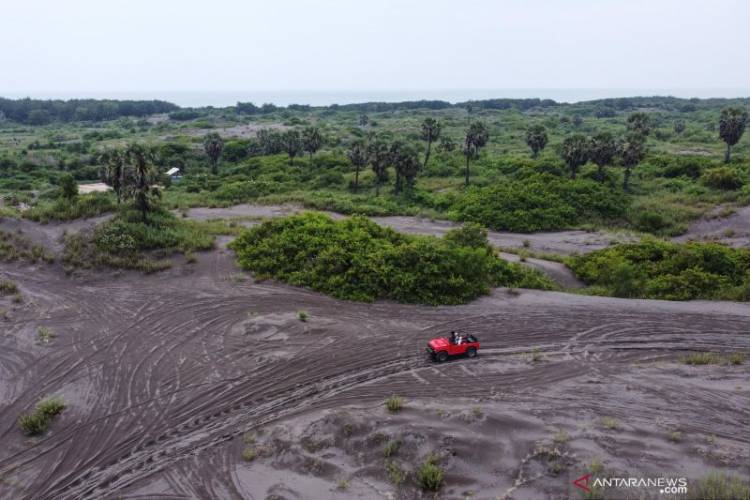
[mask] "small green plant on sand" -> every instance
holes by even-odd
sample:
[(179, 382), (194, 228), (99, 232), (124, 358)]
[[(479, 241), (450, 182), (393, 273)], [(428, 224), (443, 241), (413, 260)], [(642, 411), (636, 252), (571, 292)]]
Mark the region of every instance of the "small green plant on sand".
[(425, 460), (417, 471), (417, 475), (419, 483), (422, 489), (426, 491), (438, 491), (443, 484), (444, 476), (443, 472), (439, 464), (439, 458), (431, 454)]
[(347, 479), (343, 478), (337, 482), (337, 489), (340, 490), (347, 490), (349, 487), (349, 482)]
[(60, 398), (49, 398), (38, 402), (34, 413), (19, 416), (18, 423), (20, 428), (25, 435), (33, 436), (43, 434), (48, 428), (53, 419), (63, 411), (65, 407), (65, 403)]
[(386, 443), (383, 452), (385, 458), (389, 458), (397, 453), (399, 449), (401, 444), (400, 440), (391, 440)]
[(400, 466), (396, 461), (392, 460), (386, 460), (385, 466), (387, 475), (392, 484), (398, 486), (402, 484), (406, 479), (407, 474)]
[(387, 399), (385, 404), (387, 409), (390, 413), (396, 413), (400, 411), (403, 407), (404, 403), (401, 397), (394, 394)]
[(617, 420), (611, 417), (610, 417), (605, 416), (600, 418), (600, 423), (605, 429), (612, 430), (616, 429), (620, 426)]
[(309, 318), (309, 316), (307, 312), (303, 311), (298, 311), (297, 314), (299, 321), (303, 322), (307, 322)]
[(37, 329), (37, 337), (39, 344), (47, 345), (53, 340), (54, 335), (47, 327), (43, 326), (39, 326)]
[(242, 455), (243, 460), (247, 461), (245, 462), (250, 462), (254, 460), (257, 456), (257, 450), (252, 446), (249, 445), (244, 448)]

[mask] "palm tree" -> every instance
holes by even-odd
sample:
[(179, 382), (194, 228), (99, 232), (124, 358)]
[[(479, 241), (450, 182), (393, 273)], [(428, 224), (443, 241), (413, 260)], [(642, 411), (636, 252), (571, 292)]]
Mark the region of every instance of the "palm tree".
[(365, 141), (361, 139), (357, 139), (351, 144), (349, 149), (347, 152), (347, 156), (352, 164), (355, 168), (355, 179), (353, 187), (354, 191), (358, 191), (358, 187), (359, 173), (362, 168), (367, 165), (368, 160), (367, 147)]
[(734, 108), (730, 107), (722, 110), (719, 123), (719, 136), (726, 144), (724, 162), (729, 164), (731, 153), (731, 147), (735, 145), (741, 138), (744, 132), (748, 118), (748, 114), (746, 110), (739, 108)]
[(100, 174), (101, 180), (112, 188), (117, 197), (117, 202), (119, 206), (122, 199), (122, 193), (125, 182), (125, 167), (126, 159), (123, 151), (118, 149), (108, 149), (100, 157), (100, 161), (104, 164)]
[(651, 124), (649, 116), (646, 113), (640, 112), (630, 114), (627, 120), (627, 128), (630, 132), (634, 132), (639, 134), (645, 139), (649, 134), (651, 130)]
[(204, 149), (211, 163), (211, 170), (214, 175), (218, 174), (218, 161), (224, 146), (223, 140), (218, 133), (210, 133), (205, 136), (204, 141)]
[(589, 160), (589, 143), (586, 137), (581, 134), (575, 134), (564, 139), (560, 149), (560, 155), (568, 167), (572, 179), (576, 178), (577, 172), (580, 166), (584, 165)]
[[(395, 150), (392, 148), (391, 152), (392, 158), (391, 158), (397, 173), (397, 179), (406, 181), (407, 190), (407, 194), (411, 193), (413, 189), (416, 177), (421, 169), (422, 165), (419, 160), (417, 150), (410, 144), (401, 142)], [(399, 193), (401, 190), (401, 185), (397, 186)]]
[(281, 139), (284, 151), (288, 154), (289, 160), (289, 164), (293, 165), (294, 158), (302, 151), (303, 145), (301, 134), (297, 129), (289, 129), (283, 133)]
[(431, 144), (439, 138), (441, 130), (441, 123), (433, 118), (426, 118), (421, 125), (421, 139), (427, 142), (427, 147), (424, 162), (424, 167), (426, 168), (431, 152)]
[(133, 174), (133, 181), (130, 187), (130, 194), (134, 199), (136, 208), (141, 212), (144, 224), (148, 221), (147, 215), (152, 206), (151, 200), (160, 194), (157, 188), (153, 186), (155, 179), (155, 174), (153, 168), (153, 151), (139, 144), (132, 143), (127, 149), (126, 154), (128, 161), (132, 164)]
[(623, 182), (623, 191), (629, 191), (629, 180), (631, 175), (632, 169), (640, 163), (644, 159), (646, 151), (645, 144), (646, 140), (644, 136), (637, 132), (631, 132), (626, 137), (620, 149), (621, 151), (623, 167), (625, 168), (625, 172)]
[(481, 148), (485, 146), (489, 138), (489, 133), (485, 124), (481, 122), (473, 122), (469, 127), (465, 136), (463, 152), (466, 159), (465, 176), (465, 186), (469, 186), (470, 172), (470, 160), (478, 158)]
[(388, 181), (388, 172), (387, 168), (391, 159), (389, 144), (383, 139), (376, 138), (375, 140), (370, 143), (367, 149), (367, 154), (369, 158), (372, 170), (375, 175), (376, 183), (376, 196), (379, 196), (381, 185)]
[(535, 124), (528, 128), (526, 135), (526, 143), (532, 151), (532, 157), (537, 158), (539, 153), (544, 149), (548, 141), (548, 137), (544, 126), (540, 124)]
[(608, 132), (602, 132), (592, 137), (589, 144), (589, 151), (590, 159), (598, 166), (597, 178), (600, 182), (604, 182), (604, 168), (612, 163), (613, 159), (618, 151), (617, 143), (613, 135)]
[(323, 138), (319, 128), (317, 127), (311, 126), (309, 127), (305, 127), (302, 132), (302, 136), (303, 150), (308, 153), (311, 160), (314, 153), (318, 151), (322, 147)]

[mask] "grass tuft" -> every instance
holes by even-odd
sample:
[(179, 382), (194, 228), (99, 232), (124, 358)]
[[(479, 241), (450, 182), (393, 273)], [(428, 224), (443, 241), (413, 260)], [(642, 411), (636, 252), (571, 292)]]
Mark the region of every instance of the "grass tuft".
[(385, 403), (388, 412), (392, 413), (396, 413), (402, 410), (404, 403), (403, 399), (397, 395), (394, 394), (387, 399)]

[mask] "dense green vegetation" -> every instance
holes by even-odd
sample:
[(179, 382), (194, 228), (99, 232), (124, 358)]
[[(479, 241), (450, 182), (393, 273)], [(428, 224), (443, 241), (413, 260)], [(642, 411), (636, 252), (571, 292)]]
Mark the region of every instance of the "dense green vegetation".
[(535, 174), (524, 179), (512, 180), (506, 183), (468, 190), (465, 196), (458, 199), (451, 205), (450, 214), (455, 219), (476, 222), (493, 229), (526, 232), (549, 230), (589, 223), (596, 221), (615, 225), (626, 217), (628, 200), (621, 192), (591, 180), (576, 181), (547, 174)]
[[(725, 214), (750, 201), (750, 140), (745, 132), (749, 99), (685, 99), (656, 97), (602, 100), (570, 104), (538, 99), (498, 99), (451, 104), (439, 101), (358, 104), (322, 107), (239, 104), (225, 108), (183, 108), (158, 102), (0, 100), (0, 216), (21, 216), (44, 222), (89, 217), (117, 210), (121, 203), (139, 209), (143, 227), (167, 223), (166, 235), (174, 234), (173, 221), (148, 222), (148, 212), (201, 206), (227, 206), (239, 203), (297, 203), (319, 210), (371, 215), (418, 215), (474, 222), (493, 229), (524, 232), (573, 228), (624, 228), (661, 236), (683, 234), (690, 222), (712, 211)], [(636, 296), (685, 297), (733, 297), (743, 282), (734, 276), (716, 290), (702, 292), (660, 289), (648, 279), (636, 279)], [(167, 236), (160, 250), (146, 244), (108, 262), (138, 268), (146, 255), (149, 269), (162, 267), (160, 254), (182, 250)], [(75, 194), (75, 182), (103, 181), (113, 188), (111, 193), (84, 195)], [(595, 291), (611, 293), (611, 286), (597, 277), (587, 277)], [(180, 168), (180, 176), (172, 179), (163, 174), (172, 167)], [(76, 261), (76, 242), (71, 240), (69, 262)], [(684, 272), (658, 268), (655, 272), (680, 276)], [(194, 230), (185, 222), (182, 233)]]
[(651, 239), (647, 239), (635, 244), (623, 244), (568, 259), (567, 264), (586, 283), (594, 287), (593, 292), (621, 297), (636, 297), (674, 300), (709, 299), (750, 300), (750, 250), (732, 248), (713, 243), (695, 243), (679, 244)]
[(165, 113), (179, 109), (176, 105), (162, 101), (128, 101), (84, 99), (64, 100), (46, 100), (28, 99), (13, 100), (0, 98), (0, 114), (16, 122), (34, 125), (44, 125), (54, 121), (66, 122), (79, 121), (96, 121), (111, 120), (127, 116), (143, 117), (157, 113)]
[[(59, 201), (61, 188), (69, 175), (78, 181), (105, 180), (119, 195), (117, 168), (122, 144), (128, 142), (144, 143), (154, 167), (151, 183), (161, 184), (166, 207), (219, 206), (242, 202), (274, 203), (292, 201), (314, 208), (366, 214), (420, 214), (486, 223), (498, 228), (560, 229), (594, 224), (627, 228), (666, 236), (684, 232), (686, 224), (719, 203), (743, 204), (750, 200), (750, 188), (746, 188), (750, 165), (745, 159), (748, 142), (744, 132), (746, 99), (689, 100), (657, 97), (653, 98), (609, 99), (573, 104), (534, 99), (500, 99), (453, 104), (436, 101), (362, 104), (324, 107), (239, 104), (235, 107), (182, 109), (160, 103), (117, 101), (117, 114), (75, 112), (79, 108), (113, 107), (111, 101), (3, 101), (6, 111), (0, 114), (0, 195), (4, 200), (1, 214), (22, 214), (43, 221), (89, 216), (113, 209), (105, 196), (83, 197), (74, 204)], [(600, 181), (603, 193), (613, 193), (610, 206), (581, 206), (578, 200), (568, 200), (566, 192), (592, 190), (589, 181)], [(530, 203), (544, 174), (557, 177), (552, 196)], [(49, 107), (56, 109), (49, 124), (29, 126), (28, 112)], [(501, 210), (513, 209), (521, 222), (515, 223), (504, 213), (490, 213), (474, 203), (487, 201)], [(172, 183), (162, 174), (172, 166), (181, 169), (182, 180)], [(520, 194), (507, 202), (495, 198), (511, 192)], [(722, 164), (729, 144), (734, 154), (728, 164)], [(141, 119), (156, 112), (169, 113), (150, 120)], [(577, 178), (562, 190), (564, 177)], [(124, 163), (136, 165), (131, 153)], [(614, 194), (626, 186), (625, 196)]]
[(491, 286), (552, 288), (551, 282), (537, 272), (497, 259), (486, 240), (486, 234), (474, 225), (456, 230), (443, 239), (404, 235), (378, 225), (365, 218), (357, 217), (336, 221), (322, 214), (307, 213), (268, 221), (241, 234), (231, 245), (242, 267), (254, 272), (258, 278), (273, 278), (298, 286), (310, 287), (338, 298), (365, 301), (390, 299), (402, 302), (433, 304), (454, 304), (466, 302), (489, 292)]

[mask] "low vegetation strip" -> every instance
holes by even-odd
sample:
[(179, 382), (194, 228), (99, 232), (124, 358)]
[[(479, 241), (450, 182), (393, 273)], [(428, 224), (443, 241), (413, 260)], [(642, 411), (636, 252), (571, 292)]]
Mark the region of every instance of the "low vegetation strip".
[(738, 300), (745, 301), (750, 300), (750, 250), (732, 248), (713, 243), (692, 243), (681, 244), (646, 238), (639, 243), (618, 245), (567, 259), (567, 264), (579, 278), (592, 287), (594, 293), (612, 296), (675, 300), (708, 299)]
[(218, 223), (203, 223), (179, 219), (166, 210), (157, 208), (149, 212), (147, 221), (143, 223), (141, 213), (132, 209), (123, 209), (112, 219), (98, 226), (93, 231), (67, 236), (63, 260), (68, 268), (102, 266), (140, 270), (146, 272), (154, 272), (170, 267), (171, 263), (167, 258), (173, 252), (185, 253), (212, 249), (214, 244), (214, 233), (219, 230)]
[(388, 299), (409, 303), (440, 304), (465, 303), (489, 292), (491, 287), (502, 286), (549, 289), (555, 287), (553, 283), (539, 272), (500, 260), (486, 241), (486, 232), (473, 225), (449, 232), (444, 239), (400, 234), (359, 216), (337, 221), (323, 214), (306, 213), (268, 221), (244, 232), (230, 245), (237, 254), (239, 264), (260, 278), (273, 278), (297, 286), (308, 287), (342, 299), (365, 301)]
[(54, 261), (54, 256), (41, 245), (36, 245), (23, 235), (17, 232), (0, 231), (0, 261), (24, 261), (32, 263), (39, 261), (50, 263)]

